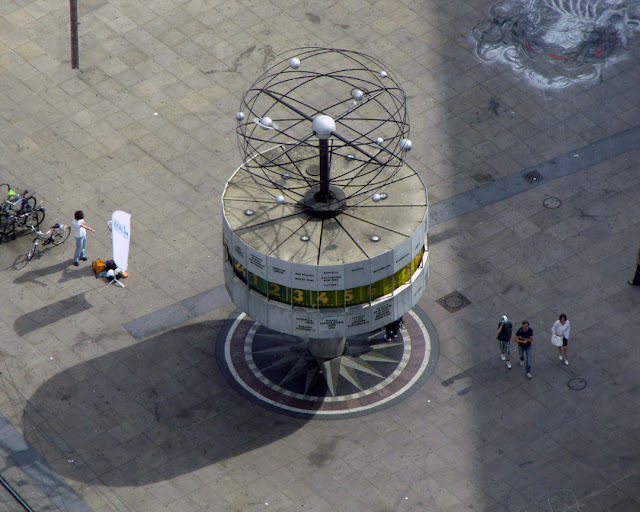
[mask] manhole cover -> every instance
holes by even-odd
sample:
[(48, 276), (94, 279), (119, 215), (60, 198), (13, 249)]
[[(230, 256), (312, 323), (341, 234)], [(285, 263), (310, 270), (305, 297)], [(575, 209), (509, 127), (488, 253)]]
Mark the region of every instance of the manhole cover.
[(561, 200), (559, 198), (553, 197), (547, 197), (543, 202), (543, 206), (547, 208), (552, 209), (558, 208), (561, 204)]
[(587, 384), (586, 380), (585, 380), (581, 378), (573, 378), (568, 381), (568, 385), (569, 389), (574, 390), (582, 390), (586, 388)]
[(543, 177), (537, 170), (533, 170), (523, 175), (523, 177), (528, 183), (533, 184), (537, 183), (543, 179)]
[(459, 292), (455, 291), (437, 300), (437, 302), (449, 312), (454, 312), (459, 310), (472, 303)]
[(319, 176), (320, 172), (320, 170), (319, 165), (315, 164), (312, 164), (307, 167), (306, 171), (308, 175), (313, 176)]
[(453, 295), (455, 296), (447, 297), (444, 302), (445, 304), (448, 308), (459, 308), (463, 305), (463, 301), (461, 297), (457, 295)]

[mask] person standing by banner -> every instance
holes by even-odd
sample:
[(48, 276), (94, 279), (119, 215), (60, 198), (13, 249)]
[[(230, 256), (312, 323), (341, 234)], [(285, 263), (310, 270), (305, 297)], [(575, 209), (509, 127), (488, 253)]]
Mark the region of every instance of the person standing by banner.
[(76, 243), (76, 247), (73, 259), (73, 266), (79, 266), (79, 259), (84, 261), (88, 260), (85, 254), (86, 240), (86, 231), (87, 229), (94, 233), (97, 231), (85, 223), (83, 211), (79, 210), (74, 213), (74, 220), (71, 222), (74, 230), (74, 235)]

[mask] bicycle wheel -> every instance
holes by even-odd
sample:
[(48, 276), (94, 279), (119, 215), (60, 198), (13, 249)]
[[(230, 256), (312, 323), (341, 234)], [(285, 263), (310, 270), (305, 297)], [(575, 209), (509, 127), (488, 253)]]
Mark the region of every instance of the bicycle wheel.
[(6, 241), (10, 236), (15, 240), (15, 225), (14, 223), (15, 219), (13, 216), (3, 213), (0, 216), (0, 242)]
[(59, 245), (63, 243), (69, 236), (71, 231), (70, 226), (66, 225), (61, 225), (53, 230), (51, 237), (52, 243), (54, 245)]
[(37, 245), (37, 237), (33, 242), (27, 255), (27, 261), (31, 261), (36, 251)]
[(23, 207), (23, 211), (26, 212), (30, 210), (36, 210), (37, 200), (35, 196), (31, 196), (27, 198), (25, 198), (25, 203)]
[(27, 214), (24, 218), (24, 227), (32, 227), (36, 230), (44, 219), (45, 215), (44, 211), (40, 210), (33, 210)]

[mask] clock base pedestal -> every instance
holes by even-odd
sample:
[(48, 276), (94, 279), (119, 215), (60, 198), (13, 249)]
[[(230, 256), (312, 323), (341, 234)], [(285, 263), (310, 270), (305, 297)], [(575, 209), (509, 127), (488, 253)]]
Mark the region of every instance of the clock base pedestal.
[(340, 356), (345, 352), (347, 337), (342, 337), (340, 338), (320, 339), (314, 338), (308, 339), (308, 349), (311, 355), (317, 358), (324, 359), (333, 359)]

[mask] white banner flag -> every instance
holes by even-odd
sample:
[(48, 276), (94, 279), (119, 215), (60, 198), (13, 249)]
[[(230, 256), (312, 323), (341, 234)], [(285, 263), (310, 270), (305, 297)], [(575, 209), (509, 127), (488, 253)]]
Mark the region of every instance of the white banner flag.
[(113, 259), (120, 268), (125, 272), (128, 268), (128, 260), (130, 241), (130, 224), (131, 214), (121, 211), (115, 211), (112, 216), (112, 220), (111, 224), (112, 232)]

